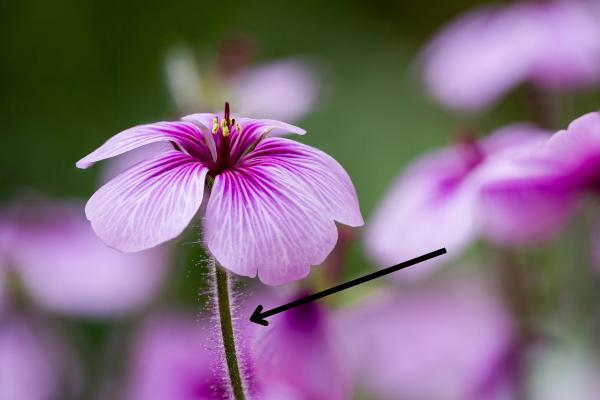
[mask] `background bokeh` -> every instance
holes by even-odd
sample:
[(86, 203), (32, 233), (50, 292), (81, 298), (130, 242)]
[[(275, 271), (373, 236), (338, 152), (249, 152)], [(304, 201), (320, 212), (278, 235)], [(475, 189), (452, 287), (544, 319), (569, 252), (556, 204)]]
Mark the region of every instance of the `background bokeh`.
[[(313, 57), (323, 68), (323, 93), (315, 110), (296, 123), (309, 132), (298, 140), (320, 148), (335, 157), (352, 176), (366, 221), (390, 183), (407, 164), (425, 150), (449, 144), (459, 131), (467, 128), (482, 134), (510, 122), (532, 119), (526, 88), (515, 90), (491, 111), (472, 117), (459, 117), (446, 111), (427, 98), (419, 79), (416, 58), (429, 37), (446, 22), (479, 2), (463, 0), (428, 3), (421, 1), (322, 1), (312, 0), (289, 2), (260, 1), (238, 2), (183, 1), (167, 2), (69, 0), (54, 2), (27, 0), (0, 2), (0, 111), (4, 142), (0, 165), (0, 200), (5, 206), (34, 197), (87, 199), (99, 184), (100, 167), (81, 172), (73, 163), (115, 133), (139, 123), (179, 118), (166, 82), (164, 59), (171, 46), (183, 44), (192, 49), (200, 66), (211, 64), (222, 42), (233, 34), (249, 37), (257, 46), (255, 62), (295, 56)], [(563, 284), (571, 289), (554, 298), (550, 287), (541, 312), (551, 315), (565, 308), (582, 314), (566, 320), (588, 334), (598, 328), (597, 308), (600, 304), (598, 279), (590, 266), (589, 239), (577, 228), (591, 218), (583, 218), (552, 244), (523, 254), (543, 282), (548, 275), (548, 285)], [(83, 398), (94, 398), (109, 380), (117, 378), (121, 362), (104, 358), (114, 341), (114, 331), (126, 332), (144, 312), (124, 319), (99, 321), (57, 316), (54, 322), (66, 333), (87, 367)], [(204, 300), (198, 294), (204, 286), (204, 271), (196, 266), (202, 251), (194, 243), (198, 234), (192, 231), (176, 245), (175, 262), (166, 285), (154, 303), (176, 304), (198, 313)], [(562, 127), (577, 116), (598, 108), (598, 91), (591, 90), (561, 97), (562, 113), (558, 116)], [(352, 247), (344, 273), (345, 279), (374, 270), (357, 241)], [(479, 263), (489, 249), (479, 244), (465, 257), (473, 263)]]

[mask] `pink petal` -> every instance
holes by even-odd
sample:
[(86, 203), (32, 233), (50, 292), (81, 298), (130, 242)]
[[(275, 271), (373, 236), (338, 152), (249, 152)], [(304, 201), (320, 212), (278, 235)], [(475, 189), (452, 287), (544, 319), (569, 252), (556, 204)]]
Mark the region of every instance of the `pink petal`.
[[(257, 329), (255, 342), (256, 366), (257, 373), (267, 388), (274, 382), (287, 384), (288, 388), (294, 388), (307, 400), (321, 400), (326, 392), (328, 400), (343, 400), (349, 398), (351, 382), (350, 369), (342, 363), (341, 348), (333, 330), (332, 320), (333, 314), (317, 303), (311, 303), (290, 310), (273, 319), (268, 329)], [(282, 299), (279, 304), (284, 304), (297, 298)]]
[(362, 223), (355, 196), (348, 178), (342, 174), (341, 167), (331, 164), (332, 160), (325, 157), (319, 152), (304, 145), (280, 138), (271, 138), (263, 141), (239, 166), (216, 177), (207, 208), (205, 223), (205, 241), (208, 248), (223, 266), (238, 274), (253, 277), (257, 274), (264, 283), (276, 285), (303, 278), (309, 273), (310, 265), (321, 264), (333, 248), (337, 239), (336, 219), (345, 224), (356, 225)]
[(169, 252), (164, 246), (141, 252), (125, 254), (108, 247), (95, 235), (84, 216), (83, 205), (78, 203), (60, 203), (56, 204), (45, 204), (42, 209), (33, 211), (26, 221), (20, 223), (17, 236), (12, 249), (15, 270), (28, 293), (39, 306), (48, 310), (77, 316), (96, 317), (120, 316), (140, 308), (160, 289), (169, 266), (168, 259)]
[(575, 88), (598, 83), (600, 79), (600, 10), (596, 1), (551, 1), (549, 2), (532, 2), (523, 6), (523, 12), (529, 14), (530, 22), (538, 26), (541, 41), (540, 47), (536, 53), (536, 61), (530, 76), (537, 85), (551, 89)]
[(223, 378), (216, 370), (217, 354), (207, 349), (215, 345), (210, 343), (210, 328), (196, 321), (193, 315), (161, 313), (150, 317), (142, 326), (135, 338), (130, 364), (125, 398), (132, 400), (196, 399), (205, 400), (216, 398), (224, 398), (226, 392), (220, 385)]
[(61, 363), (62, 354), (58, 354), (56, 343), (47, 340), (45, 329), (39, 324), (35, 324), (22, 317), (12, 316), (5, 314), (0, 327), (0, 399), (47, 399), (56, 398), (61, 380), (64, 367)]
[(420, 277), (438, 265), (461, 255), (463, 251), (478, 235), (478, 226), (476, 218), (477, 202), (477, 187), (470, 176), (466, 175), (464, 160), (459, 152), (453, 149), (432, 153), (421, 158), (401, 176), (388, 192), (367, 225), (365, 236), (366, 251), (380, 267), (390, 266), (445, 246), (448, 251), (448, 255), (421, 264), (398, 275), (404, 277)]
[(512, 246), (538, 244), (553, 238), (562, 230), (577, 208), (578, 200), (576, 193), (567, 185), (562, 177), (549, 175), (541, 176), (528, 172), (526, 167), (516, 165), (515, 169), (520, 171), (519, 176), (513, 179), (508, 178), (508, 174), (496, 181), (490, 181), (482, 186), (480, 210), (482, 223), (482, 230), (488, 240), (496, 244)]
[(315, 148), (297, 142), (282, 138), (272, 138), (263, 141), (242, 161), (245, 166), (259, 166), (265, 164), (277, 165), (285, 170), (285, 172), (302, 181), (306, 191), (312, 194), (327, 210), (331, 218), (340, 223), (354, 227), (363, 225), (364, 223), (359, 207), (357, 196), (351, 179), (341, 165), (329, 155)]
[[(500, 130), (494, 135), (498, 138), (507, 139), (511, 133), (516, 140), (512, 146), (496, 152), (478, 172), (476, 178), (480, 187), (479, 217), (483, 233), (489, 241), (502, 245), (528, 245), (541, 243), (555, 236), (563, 227), (575, 210), (577, 199), (573, 184), (568, 177), (562, 161), (554, 156), (550, 157), (545, 149), (549, 135), (543, 131), (533, 129), (523, 125), (514, 125)], [(490, 137), (486, 142), (491, 143)]]
[(567, 130), (560, 131), (553, 135), (543, 147), (543, 156), (564, 167), (565, 173), (570, 175), (574, 183), (584, 187), (589, 187), (594, 188), (597, 184), (599, 180), (598, 168), (600, 167), (600, 112), (593, 112), (582, 116), (573, 121), (569, 126)]
[(255, 67), (251, 69), (242, 71), (227, 82), (234, 100), (237, 112), (243, 115), (258, 116), (284, 120), (297, 120), (310, 111), (316, 101), (318, 93), (317, 82), (314, 66), (306, 62), (295, 60), (285, 60)]
[(503, 363), (511, 349), (514, 327), (509, 315), (491, 286), (475, 281), (450, 281), (385, 293), (371, 298), (347, 311), (340, 313), (338, 319), (339, 338), (349, 357), (347, 366), (357, 368), (357, 378), (364, 387), (381, 399), (449, 399), (454, 400), (495, 398), (490, 393), (501, 388), (510, 371), (503, 369)]
[(131, 252), (147, 249), (174, 238), (184, 230), (196, 213), (202, 202), (205, 178), (208, 170), (205, 166), (189, 156), (180, 152), (170, 152), (157, 159), (140, 163), (103, 186), (91, 197), (86, 206), (86, 214), (96, 234), (108, 245), (122, 251)]
[(76, 163), (78, 168), (87, 168), (96, 162), (105, 159), (110, 158), (148, 144), (164, 141), (169, 141), (173, 142), (189, 153), (204, 156), (208, 155), (208, 150), (202, 140), (203, 136), (203, 132), (195, 123), (180, 121), (178, 122), (161, 122), (150, 124), (137, 126), (121, 132), (111, 138), (97, 149)]
[(458, 19), (436, 36), (425, 52), (423, 58), (425, 83), (429, 91), (435, 98), (446, 106), (461, 111), (477, 111), (489, 106), (510, 89), (526, 78), (533, 62), (531, 54), (538, 46), (540, 38), (531, 22), (520, 10), (504, 9), (488, 7), (478, 9)]
[(259, 136), (269, 134), (272, 136), (292, 133), (294, 134), (303, 135), (307, 132), (305, 130), (296, 126), (279, 121), (278, 120), (264, 119), (238, 118), (238, 122), (242, 127), (245, 135)]

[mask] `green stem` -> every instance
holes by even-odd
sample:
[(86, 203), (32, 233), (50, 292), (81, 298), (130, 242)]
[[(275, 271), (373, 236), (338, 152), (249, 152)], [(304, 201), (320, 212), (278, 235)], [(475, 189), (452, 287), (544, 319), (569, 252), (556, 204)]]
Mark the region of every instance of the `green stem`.
[(229, 289), (229, 279), (227, 273), (217, 265), (215, 260), (216, 289), (219, 317), (222, 337), (229, 378), (235, 400), (245, 400), (245, 396), (243, 386), (237, 355), (234, 334), (231, 311)]

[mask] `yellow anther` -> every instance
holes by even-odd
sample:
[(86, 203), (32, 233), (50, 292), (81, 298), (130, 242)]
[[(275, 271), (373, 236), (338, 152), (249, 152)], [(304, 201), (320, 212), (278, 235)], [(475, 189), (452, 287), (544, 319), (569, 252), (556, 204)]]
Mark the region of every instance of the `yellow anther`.
[(228, 124), (224, 124), (222, 127), (223, 136), (225, 137), (229, 136), (230, 131), (228, 126), (226, 125)]
[(212, 133), (215, 134), (217, 133), (219, 129), (218, 119), (216, 116), (213, 120), (213, 122)]
[(235, 125), (237, 129), (238, 132), (241, 133), (241, 128), (239, 124), (240, 123), (236, 123), (236, 125)]

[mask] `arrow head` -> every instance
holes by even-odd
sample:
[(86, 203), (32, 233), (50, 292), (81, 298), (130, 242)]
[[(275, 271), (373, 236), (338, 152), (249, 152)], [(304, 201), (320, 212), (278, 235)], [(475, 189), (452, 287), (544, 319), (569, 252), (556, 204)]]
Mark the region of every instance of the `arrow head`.
[(263, 318), (262, 314), (261, 313), (263, 309), (263, 305), (258, 305), (250, 317), (250, 321), (254, 323), (259, 324), (264, 326), (268, 326), (269, 322)]

